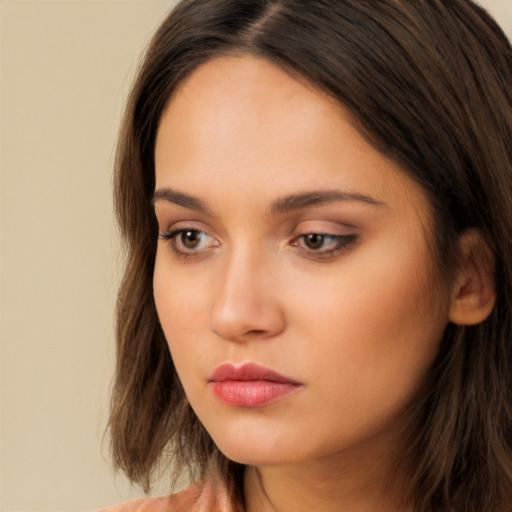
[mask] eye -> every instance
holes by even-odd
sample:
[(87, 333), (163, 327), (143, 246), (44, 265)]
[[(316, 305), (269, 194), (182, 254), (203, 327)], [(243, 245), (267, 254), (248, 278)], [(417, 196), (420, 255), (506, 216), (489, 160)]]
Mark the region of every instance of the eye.
[(303, 235), (304, 244), (308, 249), (315, 250), (319, 250), (323, 248), (327, 243), (334, 237), (329, 237), (329, 235), (320, 234), (316, 233), (311, 234)]
[(210, 248), (217, 247), (219, 244), (217, 240), (203, 231), (198, 229), (182, 228), (177, 229), (171, 229), (170, 231), (159, 234), (161, 239), (169, 241), (172, 249), (175, 253), (181, 256), (191, 256), (198, 255)]
[(305, 252), (307, 256), (315, 258), (328, 258), (336, 255), (340, 252), (348, 248), (356, 239), (358, 235), (352, 234), (346, 235), (322, 233), (306, 233), (295, 238), (291, 243), (292, 246), (297, 247)]

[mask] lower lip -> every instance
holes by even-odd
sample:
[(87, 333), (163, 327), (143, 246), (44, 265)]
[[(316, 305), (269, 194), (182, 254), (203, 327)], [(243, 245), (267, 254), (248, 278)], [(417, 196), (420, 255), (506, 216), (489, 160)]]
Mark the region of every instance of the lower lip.
[(284, 382), (285, 383), (260, 380), (254, 381), (231, 381), (211, 382), (215, 394), (221, 401), (231, 406), (252, 408), (261, 407), (275, 402), (296, 391), (300, 386), (296, 384)]

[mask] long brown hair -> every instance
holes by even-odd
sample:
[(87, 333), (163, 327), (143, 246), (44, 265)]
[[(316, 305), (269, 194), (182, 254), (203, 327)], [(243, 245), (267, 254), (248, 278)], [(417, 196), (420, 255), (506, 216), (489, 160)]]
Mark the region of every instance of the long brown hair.
[(177, 376), (156, 312), (151, 288), (158, 233), (151, 200), (154, 189), (154, 144), (162, 111), (178, 83), (201, 64), (217, 56), (239, 53), (263, 57), (324, 91), (350, 109), (360, 125), (360, 131), (376, 148), (393, 159), (427, 190), (435, 212), (433, 255), (449, 275), (456, 239), (465, 229), (477, 228), (493, 251), (496, 263), (497, 304), (489, 318), (478, 326), (462, 327), (449, 324), (441, 342), (439, 353), (418, 399), (406, 452), (400, 458), (413, 468), (405, 488), (405, 501), (421, 512), (512, 511), (512, 57), (510, 43), (489, 14), (469, 0), (184, 0), (172, 11), (156, 33), (146, 53), (127, 106), (118, 147), (115, 176), (115, 206), (128, 257), (117, 305), (117, 369), (113, 391), (110, 424), (114, 463), (147, 491), (153, 470), (161, 460), (180, 470), (187, 467), (197, 476), (206, 475), (214, 462), (237, 493), (243, 468), (222, 456), (190, 407)]

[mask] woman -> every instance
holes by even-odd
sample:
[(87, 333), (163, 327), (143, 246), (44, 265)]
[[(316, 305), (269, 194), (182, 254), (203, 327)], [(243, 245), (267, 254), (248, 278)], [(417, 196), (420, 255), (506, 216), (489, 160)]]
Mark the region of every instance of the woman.
[(129, 101), (118, 152), (116, 175), (116, 210), (129, 255), (118, 303), (118, 362), (110, 423), (114, 461), (132, 480), (149, 490), (151, 474), (160, 463), (171, 464), (175, 478), (187, 467), (197, 484), (174, 496), (135, 502), (112, 510), (175, 511), (330, 511), (487, 512), (512, 510), (511, 311), (512, 261), (512, 52), (507, 39), (486, 13), (471, 1), (347, 0), (184, 0), (162, 24), (148, 50)]

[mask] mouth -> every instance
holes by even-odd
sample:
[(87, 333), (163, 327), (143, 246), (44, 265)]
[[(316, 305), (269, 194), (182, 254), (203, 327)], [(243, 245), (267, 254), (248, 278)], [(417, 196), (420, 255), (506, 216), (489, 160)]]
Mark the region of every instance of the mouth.
[(227, 404), (236, 407), (254, 408), (272, 404), (294, 392), (302, 387), (302, 383), (282, 375), (268, 368), (252, 363), (247, 363), (238, 367), (231, 364), (224, 364), (215, 369), (208, 381), (218, 399)]

